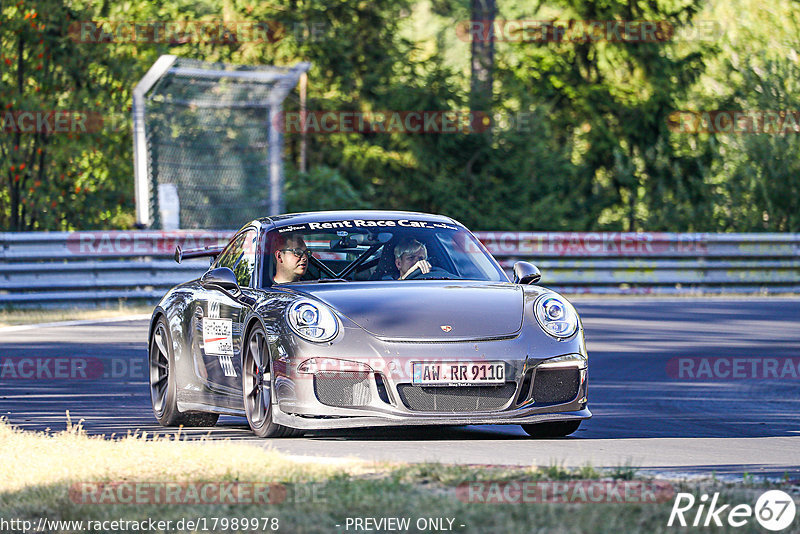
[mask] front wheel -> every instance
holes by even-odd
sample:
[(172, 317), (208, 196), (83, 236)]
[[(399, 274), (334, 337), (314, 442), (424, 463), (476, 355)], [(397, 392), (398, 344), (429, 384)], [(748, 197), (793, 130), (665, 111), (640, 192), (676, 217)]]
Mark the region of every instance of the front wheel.
[(533, 424), (525, 424), (521, 425), (524, 431), (531, 437), (544, 438), (550, 438), (565, 437), (577, 431), (581, 423), (581, 419), (576, 421), (569, 421), (553, 422)]
[(284, 437), (299, 435), (299, 431), (272, 422), (272, 407), (271, 394), (272, 380), (269, 354), (266, 344), (266, 338), (263, 328), (259, 325), (251, 330), (244, 348), (242, 371), (243, 387), (243, 398), (247, 420), (252, 431), (259, 437)]
[(165, 319), (162, 315), (157, 321), (149, 345), (149, 376), (151, 401), (154, 414), (159, 423), (163, 426), (209, 427), (215, 425), (218, 419), (218, 414), (208, 413), (181, 413), (177, 407), (177, 387), (174, 370), (174, 360), (169, 330)]

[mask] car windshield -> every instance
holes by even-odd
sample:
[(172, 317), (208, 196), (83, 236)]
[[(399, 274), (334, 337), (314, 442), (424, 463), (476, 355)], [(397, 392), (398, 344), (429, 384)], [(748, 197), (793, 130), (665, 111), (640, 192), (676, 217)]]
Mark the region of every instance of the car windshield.
[(416, 220), (376, 220), (346, 220), (292, 224), (272, 230), (267, 236), (264, 279), (275, 283), (298, 282), (423, 280), (474, 280), (507, 282), (508, 278), (482, 245), (470, 232), (454, 224)]

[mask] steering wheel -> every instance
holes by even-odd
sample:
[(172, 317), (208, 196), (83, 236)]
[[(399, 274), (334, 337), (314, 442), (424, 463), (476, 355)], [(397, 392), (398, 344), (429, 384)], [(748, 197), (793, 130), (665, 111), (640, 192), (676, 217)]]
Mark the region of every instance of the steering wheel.
[(436, 278), (456, 278), (453, 274), (439, 267), (432, 266), (429, 272), (423, 274), (419, 267), (406, 276), (405, 280), (418, 279), (420, 280)]

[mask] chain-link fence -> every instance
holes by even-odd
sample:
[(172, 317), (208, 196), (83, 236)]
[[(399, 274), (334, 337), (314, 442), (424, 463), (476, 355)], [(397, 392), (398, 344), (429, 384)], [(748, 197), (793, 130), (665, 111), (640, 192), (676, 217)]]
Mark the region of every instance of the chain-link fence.
[(167, 229), (186, 228), (220, 229), (236, 227), (250, 219), (282, 212), (282, 137), (278, 119), (283, 101), (310, 65), (304, 62), (291, 68), (218, 64), (163, 55), (139, 83), (134, 91), (134, 142), (136, 181), (137, 221), (146, 227)]

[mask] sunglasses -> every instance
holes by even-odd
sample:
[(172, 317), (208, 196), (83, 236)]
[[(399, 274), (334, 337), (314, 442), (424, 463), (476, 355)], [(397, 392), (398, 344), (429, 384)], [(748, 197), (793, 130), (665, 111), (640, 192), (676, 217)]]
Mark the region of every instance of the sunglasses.
[(288, 252), (292, 252), (296, 258), (301, 258), (304, 256), (307, 258), (311, 257), (312, 251), (307, 249), (297, 248), (288, 248), (286, 249), (280, 249), (281, 251)]

